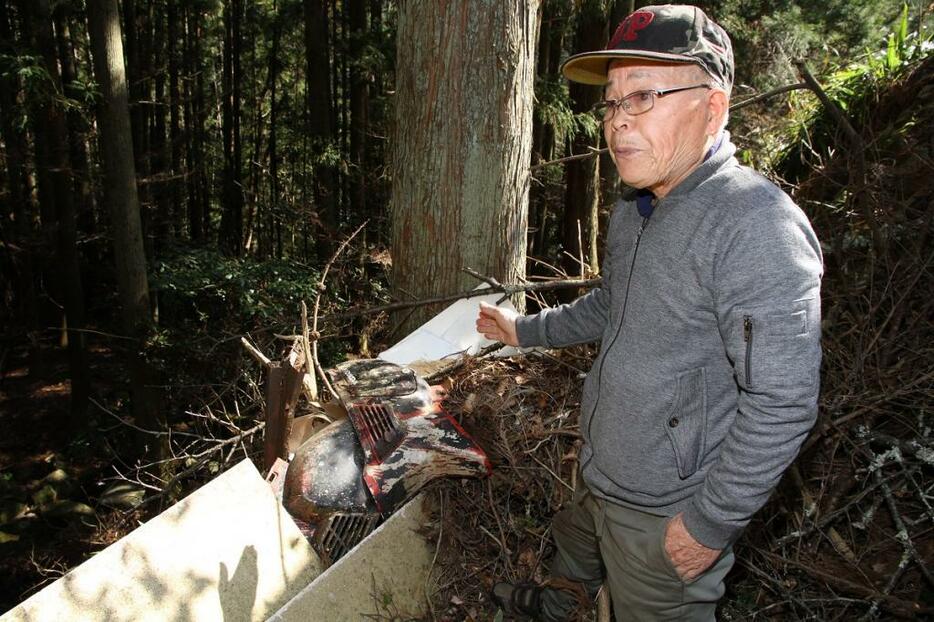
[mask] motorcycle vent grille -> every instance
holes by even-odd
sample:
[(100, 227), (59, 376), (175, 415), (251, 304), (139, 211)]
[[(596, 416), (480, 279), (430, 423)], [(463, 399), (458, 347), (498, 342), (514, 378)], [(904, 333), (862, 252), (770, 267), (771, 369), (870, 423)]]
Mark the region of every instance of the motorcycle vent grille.
[(364, 404), (357, 407), (360, 416), (361, 430), (360, 438), (366, 449), (375, 453), (381, 459), (385, 457), (385, 453), (392, 447), (399, 438), (401, 433), (389, 410), (385, 405), (378, 403), (374, 404)]
[(329, 566), (338, 560), (375, 529), (381, 519), (379, 514), (360, 514), (338, 513), (329, 517), (326, 527), (322, 530), (319, 542), (322, 555)]

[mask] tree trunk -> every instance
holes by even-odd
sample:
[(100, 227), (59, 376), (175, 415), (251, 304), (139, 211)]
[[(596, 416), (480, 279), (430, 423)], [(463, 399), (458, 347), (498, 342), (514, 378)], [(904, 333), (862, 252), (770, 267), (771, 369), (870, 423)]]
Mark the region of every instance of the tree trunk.
[[(91, 186), (91, 178), (87, 145), (87, 136), (89, 128), (81, 111), (72, 107), (67, 113), (67, 124), (69, 136), (69, 151), (73, 174), (76, 220), (78, 227), (87, 235), (95, 232), (94, 213), (94, 198)], [(62, 4), (57, 6), (53, 15), (61, 70), (64, 95), (80, 101), (81, 95), (77, 82), (78, 78), (75, 59), (75, 55), (70, 25), (73, 18), (70, 5)]]
[[(269, 189), (270, 193), (269, 206), (270, 210), (273, 215), (276, 237), (276, 257), (281, 258), (283, 253), (281, 237), (281, 216), (278, 208), (280, 200), (278, 177), (277, 125), (278, 121), (277, 86), (279, 63), (281, 29), (282, 21), (277, 14), (273, 27), (273, 38), (270, 52), (268, 81), (270, 93), (269, 141), (268, 145), (269, 159)], [(277, 6), (274, 1), (274, 12)]]
[[(599, 271), (597, 252), (598, 216), (600, 197), (599, 174), (599, 158), (595, 157), (566, 163), (565, 170), (566, 188), (564, 218), (562, 230), (562, 246), (566, 254), (561, 258), (565, 271), (570, 275), (580, 274), (583, 269), (579, 262), (580, 257), (589, 264), (594, 273)], [(575, 37), (574, 50), (597, 50), (605, 46), (607, 39), (607, 10), (604, 0), (588, 0), (580, 7)], [(576, 114), (587, 112), (602, 96), (602, 88), (572, 82), (569, 86), (572, 111)], [(571, 154), (585, 153), (588, 148), (599, 148), (601, 132), (595, 137), (579, 130), (571, 139)], [(575, 297), (575, 292), (568, 291), (567, 296)]]
[(179, 234), (183, 229), (183, 222), (181, 190), (180, 180), (183, 142), (180, 123), (181, 119), (181, 107), (179, 81), (179, 62), (178, 47), (179, 43), (178, 30), (179, 18), (177, 0), (167, 0), (166, 10), (167, 32), (167, 44), (169, 87), (169, 119), (170, 162), (168, 187), (169, 201), (173, 215), (172, 230)]
[[(550, 81), (564, 81), (563, 76), (559, 75), (559, 68), (564, 45), (564, 40), (572, 8), (566, 3), (548, 2), (551, 21), (550, 27), (546, 29), (549, 42), (545, 45), (540, 34), (540, 48), (544, 47), (548, 53), (539, 57), (540, 61), (545, 63), (543, 79)], [(533, 217), (534, 241), (531, 245), (535, 250), (535, 254), (541, 257), (548, 256), (548, 242), (554, 238), (554, 218), (548, 218), (553, 208), (545, 196), (539, 196), (540, 204), (530, 208)], [(548, 161), (556, 157), (555, 150), (556, 139), (554, 126), (550, 123), (543, 123), (541, 141), (541, 161)], [(533, 274), (545, 274), (544, 267), (535, 263), (532, 267)]]
[[(552, 0), (542, 3), (542, 23), (540, 28), (536, 67), (538, 85), (553, 90), (555, 82), (564, 79), (557, 74), (570, 7), (566, 2)], [(553, 193), (552, 184), (532, 184), (530, 191), (530, 204), (529, 211), (530, 233), (528, 242), (529, 254), (534, 257), (547, 257), (546, 241), (549, 225), (549, 192)], [(539, 115), (535, 115), (533, 126), (532, 165), (553, 159), (555, 141), (554, 126)], [(539, 263), (534, 263), (529, 267), (533, 274), (545, 274), (549, 269)], [(543, 171), (538, 171), (539, 179), (544, 178)]]
[(83, 416), (86, 411), (90, 390), (90, 378), (86, 352), (84, 298), (77, 245), (72, 173), (66, 115), (58, 100), (61, 79), (52, 26), (52, 18), (49, 0), (36, 0), (33, 6), (33, 32), (37, 49), (56, 93), (43, 94), (37, 116), (45, 144), (42, 149), (37, 148), (37, 171), (44, 180), (40, 200), (47, 203), (43, 228), (56, 249), (54, 266), (49, 266), (50, 274), (54, 273), (57, 295), (61, 296), (65, 311), (62, 322), (68, 354), (71, 379), (71, 406), (73, 427), (83, 425)]
[(314, 175), (314, 201), (318, 214), (318, 220), (322, 225), (315, 235), (318, 258), (323, 262), (329, 258), (333, 248), (331, 241), (336, 229), (336, 172), (332, 162), (326, 158), (333, 142), (332, 119), (332, 89), (329, 56), (329, 32), (326, 0), (304, 0), (305, 36), (305, 45), (307, 72), (307, 100), (308, 129)]
[[(145, 429), (160, 430), (164, 427), (150, 379), (150, 372), (140, 354), (151, 328), (150, 303), (133, 150), (120, 21), (116, 0), (93, 0), (88, 3), (88, 23), (95, 75), (102, 97), (97, 113), (104, 178), (104, 201), (109, 211), (114, 241), (114, 255), (122, 320), (126, 334), (136, 340), (136, 347), (130, 354), (131, 397), (137, 425)], [(158, 459), (165, 450), (164, 445), (153, 440), (152, 436), (145, 435), (139, 438), (144, 446), (156, 447), (149, 456)]]
[[(149, 100), (149, 77), (147, 71), (146, 31), (149, 27), (145, 9), (141, 18), (137, 9), (137, 0), (122, 0), (124, 12), (123, 17), (125, 25), (123, 30), (126, 40), (126, 73), (132, 129), (132, 141), (134, 152), (135, 171), (139, 177), (138, 181), (148, 182), (149, 170), (149, 157), (148, 104), (142, 103)], [(148, 245), (146, 234), (149, 229), (150, 204), (151, 204), (149, 183), (140, 183), (138, 190), (142, 222), (144, 229), (144, 242)]]
[(207, 220), (204, 152), (202, 148), (205, 118), (203, 75), (201, 69), (200, 41), (202, 34), (202, 21), (200, 9), (195, 5), (185, 4), (186, 22), (184, 65), (187, 78), (184, 82), (185, 104), (186, 176), (188, 194), (187, 205), (188, 228), (190, 239), (196, 242), (204, 242), (206, 229), (204, 224)]
[(244, 196), (242, 187), (240, 126), (241, 122), (241, 64), (240, 57), (242, 0), (227, 0), (224, 6), (224, 23), (225, 27), (223, 81), (223, 139), (224, 155), (223, 208), (219, 239), (221, 249), (228, 255), (237, 256), (241, 253), (243, 241), (243, 212)]
[[(9, 186), (9, 206), (14, 219), (14, 234), (17, 242), (23, 250), (20, 255), (15, 291), (18, 314), (33, 335), (39, 330), (37, 288), (35, 280), (34, 240), (35, 236), (33, 206), (29, 191), (28, 172), (26, 165), (27, 153), (27, 141), (25, 131), (19, 121), (19, 96), (21, 89), (19, 78), (14, 73), (2, 72), (0, 76), (0, 133), (5, 149), (5, 161)], [(15, 55), (16, 45), (11, 9), (6, 0), (0, 0), (0, 54)]]
[(358, 62), (363, 59), (365, 38), (367, 34), (365, 0), (349, 0), (350, 41), (350, 58), (356, 61), (350, 68), (350, 160), (352, 173), (350, 177), (351, 190), (350, 195), (351, 212), (355, 218), (362, 220), (367, 217), (366, 206), (366, 143), (368, 100), (368, 70)]
[(166, 138), (167, 125), (166, 120), (167, 108), (164, 104), (166, 100), (166, 16), (161, 4), (154, 4), (150, 22), (153, 26), (149, 39), (152, 62), (151, 71), (155, 105), (149, 105), (151, 157), (151, 183), (154, 206), (154, 240), (157, 250), (174, 236), (173, 226), (174, 219), (167, 179), (170, 175), (168, 170), (170, 159), (170, 146)]
[[(517, 282), (525, 276), (527, 217), (535, 50), (539, 16), (537, 0), (521, 0), (516, 2), (438, 3), (402, 2), (399, 6), (392, 201), (393, 292), (398, 299), (424, 298), (446, 294), (479, 284), (461, 271), (466, 266), (505, 282)], [(418, 323), (431, 313), (427, 308), (407, 321), (407, 327)], [(522, 299), (513, 302), (523, 309)]]

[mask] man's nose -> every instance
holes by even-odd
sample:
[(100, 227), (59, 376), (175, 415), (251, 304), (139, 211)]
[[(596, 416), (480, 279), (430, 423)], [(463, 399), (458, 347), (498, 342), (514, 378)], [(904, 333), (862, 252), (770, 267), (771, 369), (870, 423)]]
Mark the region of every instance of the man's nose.
[(628, 127), (631, 123), (632, 116), (621, 106), (614, 109), (610, 118), (607, 122), (615, 132)]
[(631, 124), (632, 115), (626, 110), (624, 106), (620, 105), (612, 109), (610, 118), (605, 123), (609, 125), (615, 131), (626, 128)]

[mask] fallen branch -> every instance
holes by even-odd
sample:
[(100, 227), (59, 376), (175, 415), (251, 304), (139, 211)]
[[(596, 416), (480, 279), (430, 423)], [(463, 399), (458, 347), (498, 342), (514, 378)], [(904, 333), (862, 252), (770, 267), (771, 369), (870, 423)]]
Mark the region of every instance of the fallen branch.
[(888, 484), (882, 480), (881, 468), (873, 470), (873, 478), (879, 485), (882, 491), (891, 515), (892, 519), (897, 531), (895, 537), (902, 545), (906, 553), (911, 556), (920, 569), (923, 575), (932, 586), (934, 586), (934, 578), (924, 562), (923, 558), (918, 552), (909, 534), (908, 529), (895, 502), (892, 491)]
[(332, 265), (354, 237), (364, 228), (368, 221), (364, 221), (354, 232), (343, 241), (325, 265), (319, 281), (313, 311), (313, 320), (310, 335), (302, 335), (307, 339), (311, 339), (311, 357), (315, 368), (319, 374), (323, 383), (332, 396), (337, 396), (329, 380), (318, 359), (317, 342), (320, 336), (318, 329), (318, 324), (321, 296), (325, 289), (325, 281)]
[(865, 153), (865, 144), (863, 140), (837, 105), (833, 102), (807, 68), (805, 61), (799, 59), (794, 61), (795, 65), (808, 88), (816, 95), (830, 115), (843, 131), (851, 145), (851, 152), (855, 158), (855, 166), (851, 168), (851, 185), (850, 192), (872, 232), (873, 246), (878, 251), (883, 238), (876, 218), (872, 211), (872, 207), (867, 200), (865, 189), (867, 184)]
[(808, 85), (802, 81), (794, 84), (785, 85), (751, 97), (736, 103), (730, 106), (730, 112), (741, 109), (745, 107), (771, 98), (777, 95), (796, 90), (809, 89)]
[(240, 340), (242, 345), (253, 358), (259, 363), (265, 367), (269, 367), (271, 360), (267, 357), (245, 337), (241, 337)]
[(889, 595), (884, 594), (873, 587), (866, 586), (843, 578), (835, 574), (823, 571), (803, 563), (753, 547), (754, 550), (776, 564), (789, 565), (797, 568), (829, 585), (834, 586), (843, 591), (865, 598), (876, 600), (880, 603), (884, 603), (892, 610), (906, 616), (913, 616), (923, 613), (929, 613), (932, 608), (923, 608), (917, 603), (907, 602), (902, 599)]
[(569, 162), (589, 159), (608, 152), (608, 148), (597, 149), (589, 146), (590, 151), (588, 153), (576, 154), (537, 164), (530, 167), (532, 171), (551, 165), (560, 164)]
[[(457, 300), (489, 295), (493, 293), (502, 293), (508, 296), (519, 293), (572, 288), (589, 288), (599, 286), (603, 279), (598, 278), (557, 280), (522, 284), (501, 285), (491, 277), (476, 277), (482, 280), (490, 279), (497, 283), (496, 287), (470, 290), (438, 297), (413, 301), (392, 303), (385, 305), (363, 309), (352, 309), (340, 314), (342, 318), (386, 312), (444, 303), (449, 303)], [(468, 268), (464, 270), (475, 276), (475, 272)]]

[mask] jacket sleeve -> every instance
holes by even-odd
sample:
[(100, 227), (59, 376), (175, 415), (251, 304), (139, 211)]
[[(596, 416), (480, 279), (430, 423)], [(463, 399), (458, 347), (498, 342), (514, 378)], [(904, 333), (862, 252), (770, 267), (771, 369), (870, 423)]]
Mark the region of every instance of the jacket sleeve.
[(785, 195), (767, 204), (750, 206), (744, 218), (717, 243), (714, 273), (717, 318), (726, 353), (733, 366), (738, 387), (738, 411), (720, 447), (719, 456), (683, 514), (685, 526), (695, 539), (708, 547), (722, 549), (738, 537), (755, 512), (761, 508), (796, 454), (816, 419), (819, 388), (822, 259), (818, 241), (805, 215)]
[(616, 239), (615, 229), (622, 210), (618, 205), (612, 214), (604, 253), (601, 286), (593, 289), (571, 303), (544, 310), (534, 315), (518, 317), (516, 327), (520, 347), (562, 347), (576, 344), (596, 341), (600, 339), (609, 320), (610, 313), (612, 278), (611, 269), (613, 252)]

